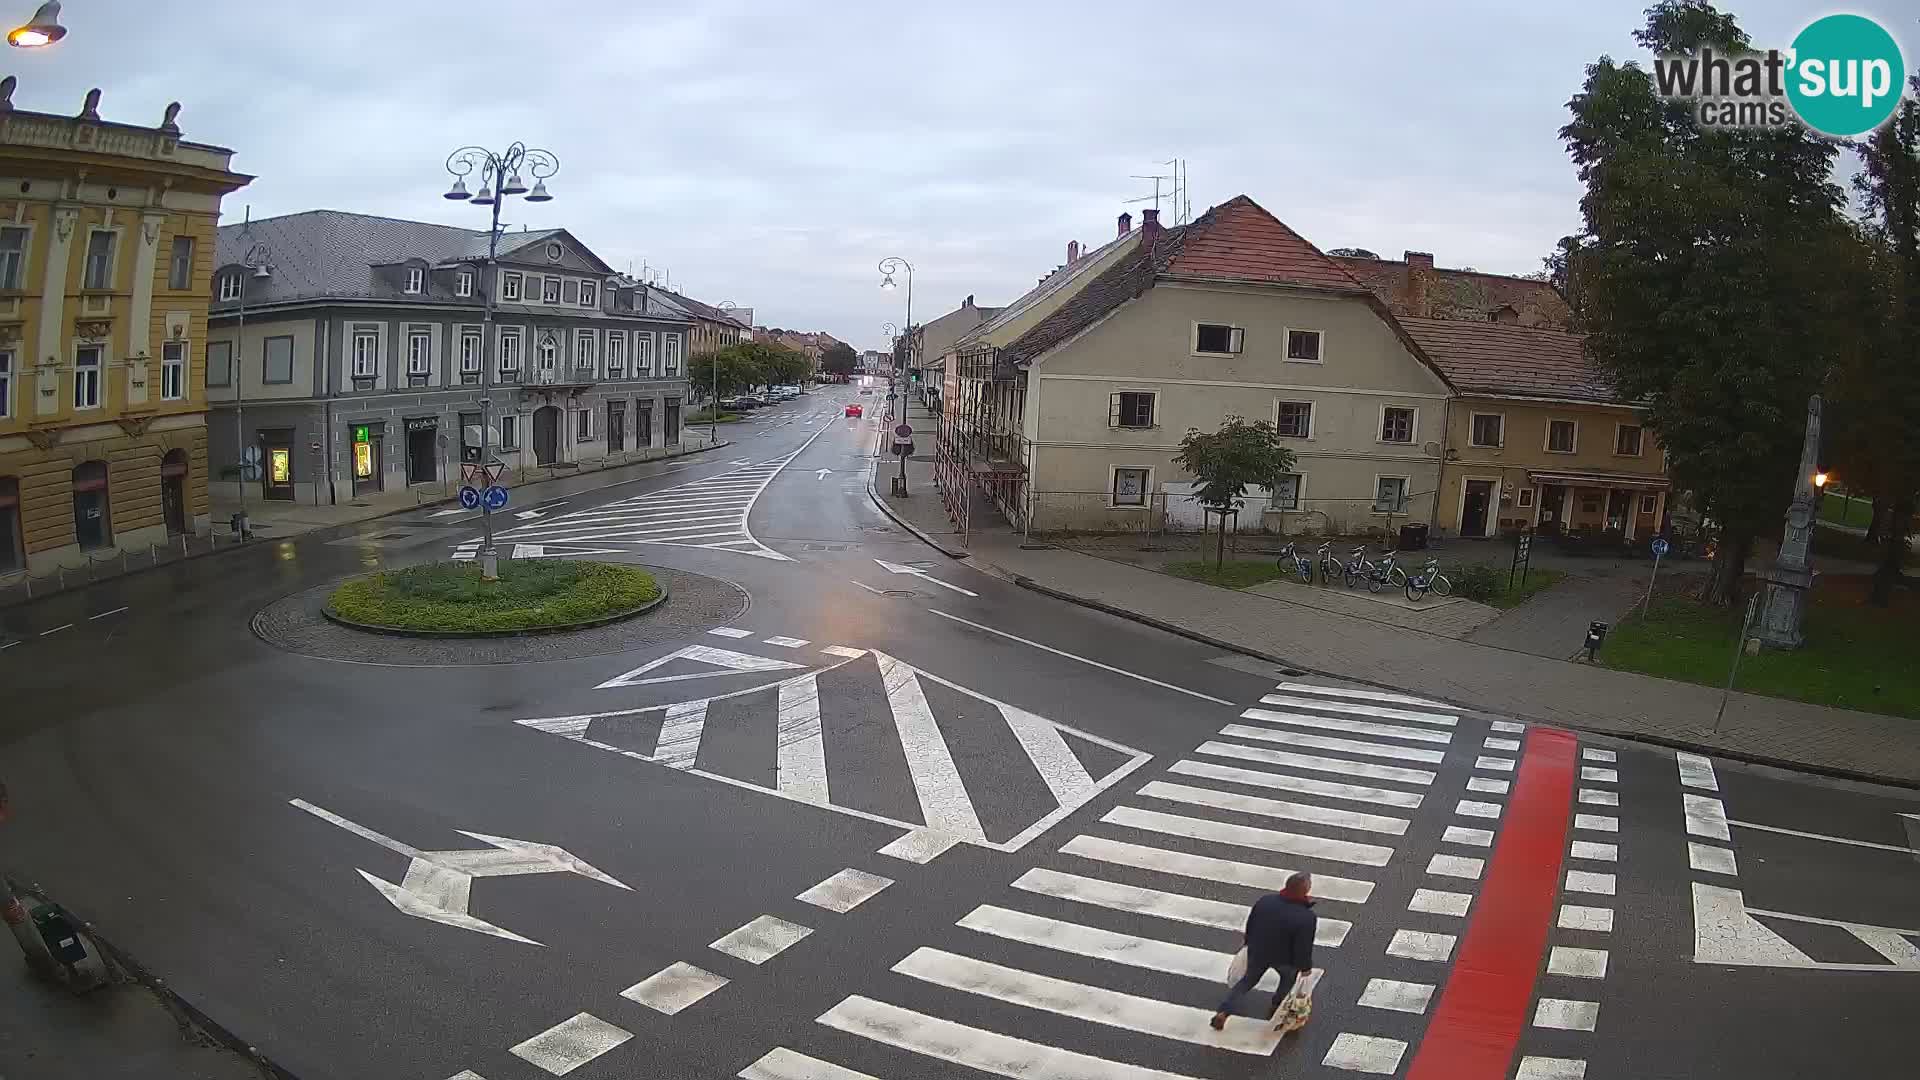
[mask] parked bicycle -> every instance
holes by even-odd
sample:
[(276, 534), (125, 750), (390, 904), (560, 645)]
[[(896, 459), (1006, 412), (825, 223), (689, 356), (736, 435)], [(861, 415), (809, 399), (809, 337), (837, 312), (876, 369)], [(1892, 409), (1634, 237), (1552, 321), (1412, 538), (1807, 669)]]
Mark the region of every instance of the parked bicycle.
[(1437, 559), (1430, 558), (1423, 569), (1417, 574), (1410, 576), (1404, 586), (1405, 594), (1410, 601), (1420, 601), (1430, 590), (1444, 597), (1451, 595), (1451, 582), (1439, 571)]
[(1376, 563), (1365, 558), (1364, 548), (1355, 550), (1355, 560), (1349, 563), (1343, 571), (1343, 582), (1349, 589), (1364, 580), (1370, 592), (1378, 592), (1387, 587), (1404, 587), (1408, 579), (1406, 572), (1396, 564), (1397, 552), (1389, 550), (1383, 551), (1382, 560)]
[(1332, 552), (1332, 542), (1324, 542), (1317, 550), (1316, 559), (1322, 585), (1331, 584), (1344, 568)]
[(1295, 543), (1291, 542), (1278, 554), (1277, 566), (1283, 573), (1291, 572), (1297, 575), (1304, 584), (1312, 584), (1314, 571), (1312, 561), (1304, 556), (1297, 554)]

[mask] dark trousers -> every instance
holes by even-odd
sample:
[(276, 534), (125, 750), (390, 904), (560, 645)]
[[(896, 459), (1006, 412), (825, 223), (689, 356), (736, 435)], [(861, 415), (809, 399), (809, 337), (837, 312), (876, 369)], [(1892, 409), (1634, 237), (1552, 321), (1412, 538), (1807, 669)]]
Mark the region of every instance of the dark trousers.
[(1273, 995), (1272, 1003), (1265, 1015), (1271, 1018), (1296, 981), (1299, 971), (1294, 967), (1272, 964), (1250, 956), (1245, 975), (1233, 985), (1217, 1011), (1223, 1013), (1230, 1013), (1241, 998), (1254, 988), (1268, 970), (1276, 971), (1278, 978), (1278, 983)]

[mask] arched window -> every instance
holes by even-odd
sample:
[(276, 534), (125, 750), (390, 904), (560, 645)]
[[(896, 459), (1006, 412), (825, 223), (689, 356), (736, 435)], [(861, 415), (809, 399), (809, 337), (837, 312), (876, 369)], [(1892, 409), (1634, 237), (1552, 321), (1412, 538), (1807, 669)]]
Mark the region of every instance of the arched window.
[(75, 533), (76, 542), (83, 549), (111, 546), (113, 540), (108, 485), (108, 466), (104, 461), (82, 462), (74, 468), (72, 478)]

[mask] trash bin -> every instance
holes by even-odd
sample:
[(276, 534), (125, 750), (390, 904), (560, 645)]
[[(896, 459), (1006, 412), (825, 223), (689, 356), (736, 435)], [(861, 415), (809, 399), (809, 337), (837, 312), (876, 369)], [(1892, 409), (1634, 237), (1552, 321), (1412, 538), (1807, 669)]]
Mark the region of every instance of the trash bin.
[(1428, 544), (1429, 525), (1425, 523), (1408, 523), (1400, 527), (1397, 550), (1406, 551), (1424, 550)]

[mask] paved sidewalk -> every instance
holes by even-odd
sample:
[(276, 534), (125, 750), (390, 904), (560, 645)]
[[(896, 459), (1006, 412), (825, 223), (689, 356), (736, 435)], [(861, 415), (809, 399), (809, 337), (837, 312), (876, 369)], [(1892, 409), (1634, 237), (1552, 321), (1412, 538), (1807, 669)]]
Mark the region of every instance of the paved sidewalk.
[(0, 964), (0, 1078), (7, 1080), (261, 1080), (266, 1074), (238, 1054), (214, 1045), (197, 1032), (190, 1038), (154, 993), (138, 983), (115, 983), (78, 997), (63, 988), (42, 983), (27, 972), (10, 940), (3, 947), (13, 954)]
[(1570, 659), (1583, 652), (1583, 643), (1589, 624), (1594, 621), (1615, 625), (1644, 598), (1648, 574), (1638, 566), (1628, 566), (1624, 571), (1572, 573), (1553, 587), (1536, 594), (1521, 605), (1504, 612), (1465, 636), (1469, 642), (1559, 659)]
[(1448, 638), (1269, 597), (1196, 583), (1065, 549), (1030, 550), (1004, 522), (977, 515), (963, 551), (937, 496), (929, 497), (931, 465), (910, 461), (909, 476), (916, 494), (906, 501), (878, 495), (884, 509), (976, 567), (1040, 591), (1302, 670), (1363, 681), (1545, 724), (1704, 749), (1731, 757), (1920, 786), (1920, 725), (1905, 718), (1838, 709), (1734, 692), (1716, 729), (1720, 690)]

